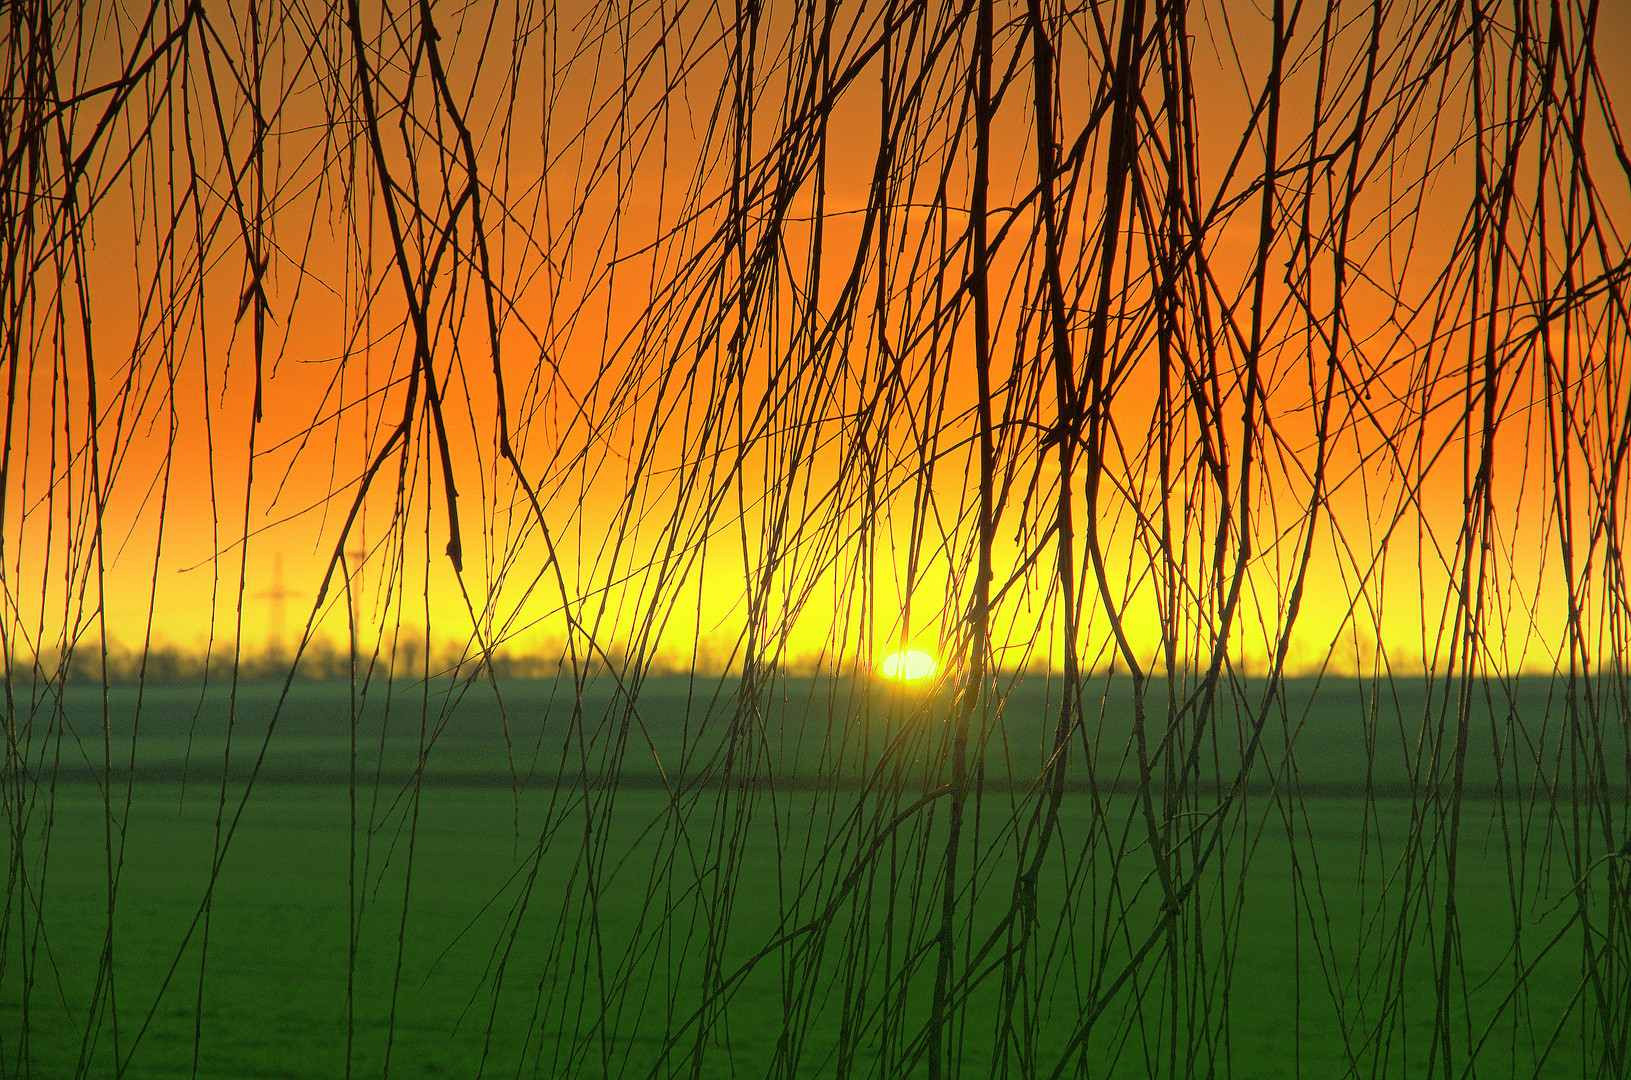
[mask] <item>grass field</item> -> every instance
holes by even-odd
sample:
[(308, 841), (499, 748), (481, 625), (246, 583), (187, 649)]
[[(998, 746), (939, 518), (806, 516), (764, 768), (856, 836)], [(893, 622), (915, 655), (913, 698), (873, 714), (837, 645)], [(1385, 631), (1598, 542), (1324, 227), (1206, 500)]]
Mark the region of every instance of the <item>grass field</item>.
[[(408, 686), (389, 700), (355, 700), (349, 685), (297, 684), (267, 739), (278, 687), (242, 687), (228, 731), (224, 688), (175, 685), (111, 691), (77, 687), (33, 710), (25, 776), (7, 778), (9, 893), (0, 968), (0, 1075), (159, 1077), (924, 1075), (949, 820), (943, 784), (944, 700), (846, 682), (790, 681), (749, 711), (710, 684), (668, 679), (646, 686), (633, 712), (613, 687), (506, 686), (502, 712), (489, 687)], [(1099, 690), (1052, 825), (1035, 782), (1052, 718), (1044, 681), (1019, 681), (988, 720), (955, 868), (955, 969), (948, 1036), (963, 1075), (1324, 1077), (1445, 1075), (1493, 1077), (1597, 1075), (1622, 1010), (1600, 1003), (1628, 986), (1609, 876), (1624, 872), (1603, 850), (1597, 808), (1625, 809), (1623, 728), (1603, 741), (1579, 739), (1547, 683), (1515, 684), (1506, 708), (1484, 706), (1469, 726), (1461, 800), (1454, 800), (1432, 690), (1420, 680), (1373, 701), (1368, 684), (1296, 682), (1267, 720), (1248, 780), (1228, 796), (1252, 730), (1249, 687), (1200, 731), (1147, 733), (1154, 778), (1182, 768), (1184, 737), (1202, 748), (1187, 778), (1141, 789), (1126, 689)], [(1156, 843), (1175, 879), (1192, 883), (1174, 909), (1164, 908)], [(1586, 962), (1586, 923), (1611, 946)], [(1165, 728), (1165, 690), (1149, 699)]]

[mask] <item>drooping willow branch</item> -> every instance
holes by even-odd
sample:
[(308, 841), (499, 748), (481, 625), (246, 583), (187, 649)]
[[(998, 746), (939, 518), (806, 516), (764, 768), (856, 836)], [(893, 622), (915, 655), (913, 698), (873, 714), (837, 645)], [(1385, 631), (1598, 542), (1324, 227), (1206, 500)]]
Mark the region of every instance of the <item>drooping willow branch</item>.
[[(0, 646), (5, 647), (8, 885), (0, 990), (43, 1010), (55, 876), (40, 822), (81, 769), (101, 779), (102, 937), (87, 998), (72, 998), (78, 1068), (141, 1062), (179, 993), (203, 1016), (221, 939), (214, 892), (309, 675), (339, 633), (351, 692), (346, 1070), (375, 1050), (400, 1065), (425, 848), (416, 842), (462, 708), (493, 709), (516, 857), (480, 984), (484, 1067), (628, 1075), (740, 1071), (858, 1076), (1228, 1072), (1248, 1038), (1254, 926), (1286, 919), (1303, 1071), (1476, 1071), (1499, 1049), (1517, 1074), (1623, 1073), (1627, 1040), (1627, 602), (1626, 155), (1600, 8), (1583, 2), (1446, 5), (1118, 2), (487, 5), (71, 5), (34, 0), (7, 8), (0, 99), (6, 442), (0, 453)], [(147, 744), (127, 729), (117, 679), (133, 671), (145, 717), (167, 639), (191, 632), (210, 654), (189, 670), (229, 679), (209, 877), (152, 989), (126, 980), (121, 866)], [(310, 600), (292, 657), (254, 655), (258, 607), (291, 590)], [(883, 651), (936, 651), (943, 681), (917, 697), (869, 678)], [(244, 735), (253, 672), (277, 669), (276, 719)], [(379, 864), (377, 800), (400, 807), (407, 864)], [(377, 1048), (363, 968), (393, 971)], [(75, 697), (86, 672), (102, 691), (94, 734)], [(1477, 972), (1479, 940), (1504, 936), (1505, 958)], [(560, 697), (537, 706), (520, 671), (550, 679)], [(526, 1014), (535, 1040), (511, 1043), (506, 1018)], [(412, 762), (392, 797), (387, 758)]]

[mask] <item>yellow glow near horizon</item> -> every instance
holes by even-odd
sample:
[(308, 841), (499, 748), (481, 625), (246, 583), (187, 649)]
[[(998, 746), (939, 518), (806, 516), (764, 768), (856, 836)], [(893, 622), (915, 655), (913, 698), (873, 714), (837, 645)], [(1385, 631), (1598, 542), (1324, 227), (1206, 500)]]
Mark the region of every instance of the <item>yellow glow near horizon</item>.
[(935, 674), (937, 667), (935, 659), (927, 653), (917, 650), (904, 650), (888, 654), (880, 664), (880, 670), (886, 677), (903, 681), (920, 681), (931, 677)]

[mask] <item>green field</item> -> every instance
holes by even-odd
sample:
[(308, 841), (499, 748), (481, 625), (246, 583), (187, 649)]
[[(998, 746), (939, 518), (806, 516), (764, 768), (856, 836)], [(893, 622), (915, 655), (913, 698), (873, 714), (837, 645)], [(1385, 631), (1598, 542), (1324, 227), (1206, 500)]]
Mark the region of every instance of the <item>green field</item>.
[[(745, 707), (735, 684), (669, 679), (644, 686), (634, 709), (613, 685), (413, 686), (358, 697), (347, 685), (297, 684), (279, 711), (277, 686), (145, 688), (78, 688), (18, 709), (33, 718), (7, 780), (8, 903), (0, 965), (0, 1076), (175, 1076), (926, 1076), (949, 820), (946, 743), (945, 700), (857, 683), (786, 680)], [(1144, 746), (1153, 783), (1143, 789), (1126, 682), (1094, 687), (1053, 820), (1037, 783), (1056, 709), (1045, 680), (1025, 679), (991, 706), (976, 744), (956, 867), (944, 1053), (959, 1075), (1327, 1077), (1458, 1075), (1488, 1077), (1613, 1075), (1608, 1046), (1623, 1045), (1628, 990), (1624, 863), (1604, 846), (1626, 819), (1624, 726), (1586, 725), (1547, 682), (1513, 684), (1506, 702), (1481, 690), (1469, 727), (1456, 800), (1455, 715), (1426, 684), (1292, 683), (1282, 708), (1253, 712), (1262, 687), (1242, 687), (1203, 715), (1168, 711), (1164, 686), (1149, 690)], [(1164, 908), (1163, 867), (1184, 895)], [(1255, 730), (1258, 744), (1244, 783), (1234, 784)]]

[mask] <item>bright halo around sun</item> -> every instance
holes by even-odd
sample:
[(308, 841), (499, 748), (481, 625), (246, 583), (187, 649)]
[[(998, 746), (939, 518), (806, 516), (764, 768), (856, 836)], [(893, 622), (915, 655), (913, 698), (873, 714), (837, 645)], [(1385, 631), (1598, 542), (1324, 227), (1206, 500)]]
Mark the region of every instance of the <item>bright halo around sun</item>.
[(880, 670), (883, 675), (889, 678), (907, 682), (924, 680), (934, 676), (936, 669), (936, 663), (933, 657), (925, 652), (917, 650), (905, 650), (889, 654), (881, 661)]

